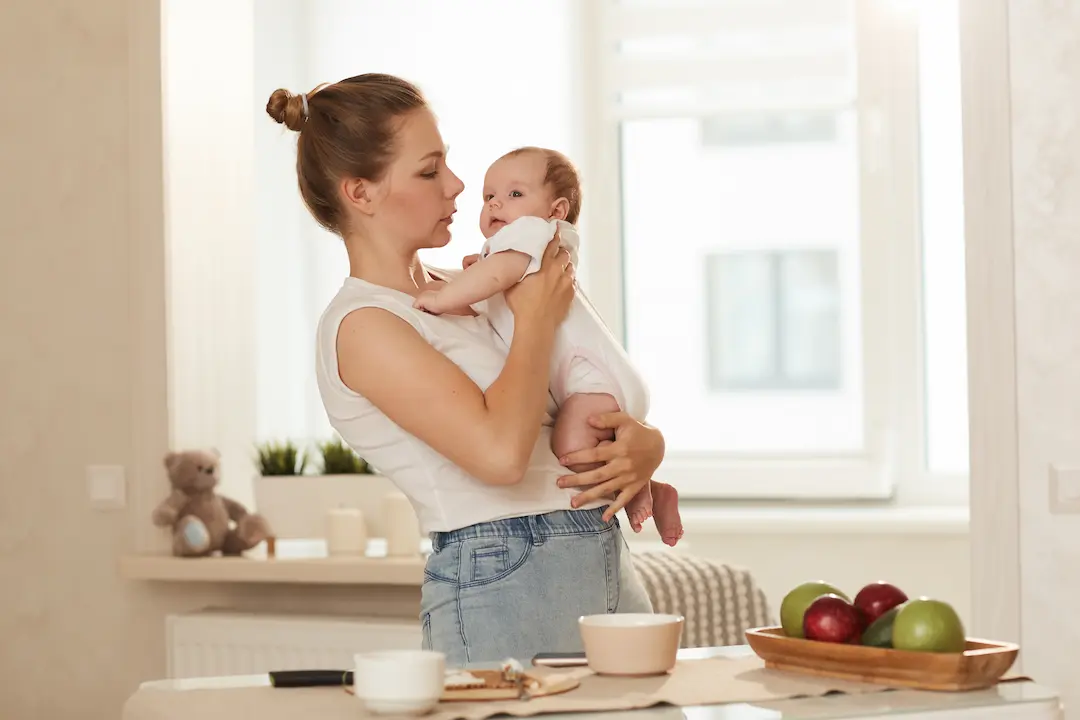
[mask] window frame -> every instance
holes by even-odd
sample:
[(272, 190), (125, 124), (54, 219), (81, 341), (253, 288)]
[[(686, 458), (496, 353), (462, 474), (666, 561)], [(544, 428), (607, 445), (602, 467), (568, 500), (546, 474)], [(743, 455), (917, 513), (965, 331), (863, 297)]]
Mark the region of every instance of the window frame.
[[(677, 487), (684, 498), (708, 500), (875, 500), (917, 505), (966, 505), (968, 493), (966, 476), (931, 474), (927, 462), (920, 207), (918, 14), (894, 4), (855, 0), (858, 70), (856, 107), (859, 120), (860, 154), (860, 272), (864, 399), (864, 449), (850, 455), (740, 456), (718, 453), (669, 452), (657, 475)], [(618, 82), (616, 30), (626, 18), (620, 12), (665, 12), (671, 26), (672, 7), (627, 9), (615, 0), (582, 2), (582, 127), (588, 142), (582, 164), (590, 198), (582, 212), (583, 260), (580, 276), (593, 304), (619, 337), (625, 338), (620, 137), (620, 121), (649, 114), (617, 108), (613, 100)], [(707, 107), (678, 115), (705, 116)]]

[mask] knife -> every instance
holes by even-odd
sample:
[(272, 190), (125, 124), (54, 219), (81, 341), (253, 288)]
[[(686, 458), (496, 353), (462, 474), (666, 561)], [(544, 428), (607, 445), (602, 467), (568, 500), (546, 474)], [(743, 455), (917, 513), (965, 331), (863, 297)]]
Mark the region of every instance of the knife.
[(298, 670), (272, 671), (268, 673), (271, 686), (278, 688), (318, 687), (323, 686), (351, 686), (353, 682), (353, 670), (325, 670), (313, 669), (311, 670)]

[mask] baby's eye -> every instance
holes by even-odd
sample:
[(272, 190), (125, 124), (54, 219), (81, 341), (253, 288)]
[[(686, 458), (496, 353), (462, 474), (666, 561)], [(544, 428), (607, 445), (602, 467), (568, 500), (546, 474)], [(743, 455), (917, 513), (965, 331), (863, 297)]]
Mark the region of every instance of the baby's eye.
[(513, 197), (523, 197), (523, 193), (519, 191), (515, 190), (510, 192), (510, 196)]
[(485, 203), (491, 200), (494, 196), (493, 194), (489, 193), (483, 195), (483, 199)]

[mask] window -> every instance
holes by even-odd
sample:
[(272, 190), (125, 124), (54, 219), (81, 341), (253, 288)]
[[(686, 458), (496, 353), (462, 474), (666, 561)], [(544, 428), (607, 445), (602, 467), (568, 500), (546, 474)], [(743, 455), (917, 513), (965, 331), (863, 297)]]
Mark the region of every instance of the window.
[[(165, 124), (170, 248), (170, 399), (174, 445), (219, 447), (224, 452), (227, 492), (245, 500), (255, 441), (288, 436), (304, 444), (330, 435), (314, 380), (312, 334), (319, 314), (348, 271), (342, 244), (315, 226), (296, 193), (293, 136), (267, 120), (260, 107), (274, 87), (305, 89), (373, 67), (418, 81), (437, 110), (454, 170), (466, 181), (451, 245), (425, 253), (427, 262), (451, 266), (478, 247), (479, 184), (488, 162), (515, 145), (538, 144), (561, 149), (581, 165), (586, 183), (579, 276), (593, 303), (625, 342), (652, 388), (650, 420), (665, 430), (669, 452), (662, 472), (690, 498), (900, 498), (909, 502), (963, 500), (967, 467), (966, 370), (957, 0), (557, 0), (536, 4), (477, 0), (474, 14), (437, 2), (420, 17), (400, 3), (266, 2), (222, 13), (215, 5), (166, 2)], [(515, 79), (491, 98), (491, 57), (515, 57)], [(409, 26), (416, 41), (404, 45), (386, 27)]]
[(838, 253), (833, 249), (716, 253), (706, 256), (705, 269), (706, 334), (703, 341), (706, 358), (707, 390), (716, 393), (739, 390), (837, 390), (842, 376)]
[(585, 204), (585, 238), (593, 267), (621, 267), (619, 274), (591, 273), (584, 282), (592, 300), (623, 337), (652, 390), (651, 421), (665, 430), (669, 454), (663, 472), (689, 496), (720, 498), (856, 497), (933, 501), (967, 492), (961, 478), (942, 485), (939, 475), (966, 473), (966, 385), (958, 32), (956, 2), (906, 3), (890, 0), (605, 0), (592, 4), (587, 31), (597, 35), (591, 128), (590, 187), (606, 201)]

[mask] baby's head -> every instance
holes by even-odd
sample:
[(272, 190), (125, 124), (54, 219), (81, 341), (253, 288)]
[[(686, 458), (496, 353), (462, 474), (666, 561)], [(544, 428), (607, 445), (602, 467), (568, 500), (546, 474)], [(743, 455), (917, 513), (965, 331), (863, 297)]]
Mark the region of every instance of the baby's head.
[(480, 227), (485, 238), (489, 238), (502, 227), (524, 216), (535, 216), (547, 219), (561, 219), (573, 224), (577, 222), (581, 206), (581, 193), (578, 173), (569, 159), (557, 151), (535, 147), (524, 147), (507, 153), (490, 166), (485, 176), (483, 190), (484, 203), (480, 219)]

